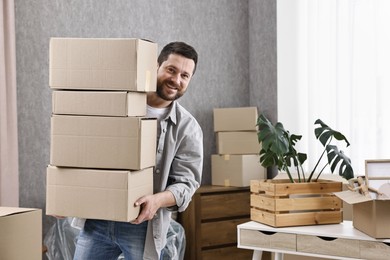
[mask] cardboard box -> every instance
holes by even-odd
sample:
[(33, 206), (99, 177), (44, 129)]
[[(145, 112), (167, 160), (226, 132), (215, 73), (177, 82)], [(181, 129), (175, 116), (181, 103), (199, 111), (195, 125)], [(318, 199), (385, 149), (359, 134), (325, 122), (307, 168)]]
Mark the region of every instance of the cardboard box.
[(217, 132), (216, 145), (217, 143), (217, 153), (220, 154), (259, 154), (261, 148), (261, 144), (259, 144), (257, 136), (257, 132), (249, 131), (240, 131), (238, 132)]
[(51, 88), (58, 89), (83, 89), (106, 90), (118, 90), (147, 92), (156, 90), (157, 68), (157, 44), (150, 41), (128, 38), (50, 38), (49, 84)]
[(25, 208), (5, 207), (0, 207), (0, 259), (9, 260), (18, 260), (22, 259), (37, 260), (42, 260), (42, 210), (40, 209)]
[(336, 192), (335, 195), (337, 196), (345, 202), (352, 205), (353, 214), (352, 215), (353, 226), (363, 232), (372, 237), (377, 238), (390, 238), (390, 221), (388, 216), (390, 215), (390, 199), (382, 199), (384, 200), (363, 196), (357, 192), (351, 191)]
[(60, 166), (88, 168), (119, 169), (125, 169), (136, 170), (154, 166), (156, 158), (156, 149), (157, 121), (155, 118), (133, 117), (109, 117), (52, 115), (51, 120), (51, 134), (50, 165)]
[(258, 116), (257, 107), (239, 107), (237, 108), (216, 108), (213, 110), (214, 122), (214, 132), (233, 131), (257, 131), (257, 125), (256, 127)]
[(134, 207), (134, 202), (143, 195), (153, 194), (153, 169), (152, 167), (137, 171), (107, 170), (68, 168), (53, 167), (49, 165), (47, 169), (46, 214), (94, 219), (99, 219), (128, 222), (135, 219), (139, 213), (139, 207)]
[(212, 185), (230, 186), (241, 187), (245, 187), (250, 186), (250, 179), (266, 179), (266, 169), (259, 164), (259, 155), (217, 155), (213, 154), (211, 160), (212, 172)]
[(143, 92), (107, 91), (68, 91), (54, 90), (52, 93), (52, 110), (53, 114), (76, 115), (114, 116), (146, 116), (146, 111), (147, 105), (146, 98), (147, 94)]

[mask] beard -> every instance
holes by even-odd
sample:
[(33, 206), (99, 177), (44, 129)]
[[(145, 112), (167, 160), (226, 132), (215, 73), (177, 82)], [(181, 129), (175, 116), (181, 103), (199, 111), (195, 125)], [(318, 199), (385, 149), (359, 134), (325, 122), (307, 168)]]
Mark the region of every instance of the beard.
[(169, 87), (167, 86), (166, 86), (164, 82), (157, 82), (156, 91), (157, 95), (162, 99), (166, 101), (173, 101), (178, 99), (183, 96), (183, 94), (186, 92), (180, 91), (178, 90), (176, 94), (177, 95), (169, 95), (164, 92), (164, 89)]

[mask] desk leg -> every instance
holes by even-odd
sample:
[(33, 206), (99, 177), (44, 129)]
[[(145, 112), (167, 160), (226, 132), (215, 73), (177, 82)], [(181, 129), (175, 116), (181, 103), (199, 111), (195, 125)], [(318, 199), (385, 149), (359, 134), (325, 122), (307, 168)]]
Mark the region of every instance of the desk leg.
[(260, 260), (262, 259), (262, 255), (263, 251), (258, 250), (254, 250), (253, 253), (252, 260)]
[(278, 260), (283, 260), (284, 256), (283, 253), (275, 252), (275, 258), (273, 259)]

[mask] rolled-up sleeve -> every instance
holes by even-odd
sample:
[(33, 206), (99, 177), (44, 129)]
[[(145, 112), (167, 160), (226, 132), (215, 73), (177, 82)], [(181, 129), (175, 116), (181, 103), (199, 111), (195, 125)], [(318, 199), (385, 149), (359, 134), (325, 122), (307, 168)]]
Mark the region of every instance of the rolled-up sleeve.
[(167, 190), (171, 191), (176, 199), (177, 209), (180, 212), (184, 211), (187, 207), (194, 193), (199, 187), (201, 183), (203, 164), (203, 134), (201, 128), (197, 124), (188, 129), (177, 148), (177, 151), (172, 163), (168, 180)]

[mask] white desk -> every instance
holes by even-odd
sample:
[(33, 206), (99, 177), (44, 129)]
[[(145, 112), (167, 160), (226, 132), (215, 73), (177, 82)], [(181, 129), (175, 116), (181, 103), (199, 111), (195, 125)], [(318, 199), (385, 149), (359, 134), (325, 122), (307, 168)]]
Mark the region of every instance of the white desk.
[(390, 239), (382, 240), (375, 239), (354, 228), (351, 221), (345, 221), (339, 224), (276, 228), (256, 222), (250, 221), (237, 226), (238, 244), (239, 248), (263, 251), (275, 252), (275, 259), (282, 260), (284, 253), (299, 255), (312, 256), (334, 259), (370, 259), (377, 260), (381, 259), (386, 260), (390, 259)]

